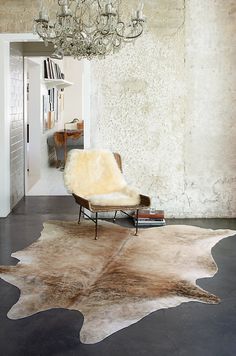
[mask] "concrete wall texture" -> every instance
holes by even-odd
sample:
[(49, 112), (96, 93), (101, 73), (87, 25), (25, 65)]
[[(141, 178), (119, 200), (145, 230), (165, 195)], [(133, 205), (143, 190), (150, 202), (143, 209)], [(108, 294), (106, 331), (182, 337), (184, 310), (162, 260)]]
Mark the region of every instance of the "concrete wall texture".
[[(121, 153), (124, 161), (124, 170), (129, 182), (153, 197), (153, 206), (165, 209), (167, 217), (236, 217), (236, 211), (236, 127), (235, 123), (236, 79), (235, 75), (236, 57), (235, 34), (236, 30), (236, 0), (154, 0), (145, 0), (145, 13), (148, 19), (148, 24), (144, 36), (136, 41), (134, 45), (126, 45), (120, 52), (101, 61), (93, 61), (91, 67), (92, 72), (91, 115), (91, 134), (93, 147), (104, 147)], [(24, 0), (0, 1), (0, 32), (30, 32), (32, 27), (32, 18), (37, 12), (37, 1)], [(136, 0), (122, 1), (128, 10), (135, 6)], [(21, 19), (16, 24), (16, 18)]]

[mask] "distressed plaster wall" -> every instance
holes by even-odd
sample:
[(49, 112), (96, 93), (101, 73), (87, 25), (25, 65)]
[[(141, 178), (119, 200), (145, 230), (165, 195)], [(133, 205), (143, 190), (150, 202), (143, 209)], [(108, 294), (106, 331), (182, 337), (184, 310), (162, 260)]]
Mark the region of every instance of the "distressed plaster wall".
[(219, 0), (209, 1), (188, 1), (186, 9), (186, 82), (187, 93), (186, 97), (185, 150), (184, 156), (185, 166), (185, 189), (189, 204), (186, 205), (186, 211), (188, 215), (207, 216), (236, 216), (236, 78), (236, 44), (235, 40), (236, 26), (236, 1), (229, 0), (223, 1)]
[(184, 10), (183, 1), (162, 1), (158, 10), (153, 11), (153, 1), (148, 1), (145, 8), (145, 12), (150, 20), (146, 34), (133, 45), (126, 46), (123, 50), (113, 57), (108, 57), (104, 62), (96, 62), (92, 67), (92, 142), (95, 147), (102, 145), (113, 150), (121, 153), (124, 161), (124, 170), (130, 181), (145, 193), (152, 195), (153, 205), (162, 206), (171, 214), (179, 212), (183, 203), (179, 198), (183, 192), (184, 123), (185, 117), (185, 71)]
[(236, 158), (235, 91), (236, 87), (235, 72), (236, 59), (234, 34), (236, 29), (235, 12), (236, 1), (173, 1), (158, 1), (156, 7), (153, 1), (146, 1), (145, 11), (149, 19), (148, 30), (143, 38), (137, 41), (134, 47), (128, 47), (120, 53), (101, 62), (93, 63), (92, 72), (92, 116), (93, 123), (92, 128), (93, 146), (98, 148), (102, 145), (113, 150), (121, 152), (125, 162), (124, 168), (129, 180), (153, 198), (153, 205), (164, 208), (168, 217), (229, 217), (236, 216)]
[[(235, 141), (236, 133), (235, 120), (236, 82), (235, 78), (236, 54), (235, 41), (236, 21), (235, 17), (236, 0), (156, 0), (145, 0), (145, 12), (148, 18), (148, 27), (145, 35), (136, 42), (134, 46), (130, 45), (117, 54), (102, 61), (92, 62), (91, 131), (93, 147), (104, 147), (120, 152), (124, 160), (124, 169), (129, 181), (153, 197), (153, 205), (164, 208), (168, 217), (229, 217), (236, 216), (236, 178)], [(13, 1), (0, 1), (0, 32), (16, 32), (31, 31), (32, 17), (36, 12), (36, 1), (22, 0)], [(129, 10), (134, 6), (135, 0), (125, 2)], [(9, 7), (14, 15), (12, 19), (8, 13)], [(22, 19), (20, 23), (14, 20), (14, 16)]]
[[(40, 0), (0, 0), (0, 33), (6, 32), (11, 33), (17, 33), (32, 32), (33, 24), (33, 19), (37, 16), (40, 4)], [(47, 0), (48, 6), (49, 4), (49, 9), (52, 9), (55, 3), (55, 0)]]

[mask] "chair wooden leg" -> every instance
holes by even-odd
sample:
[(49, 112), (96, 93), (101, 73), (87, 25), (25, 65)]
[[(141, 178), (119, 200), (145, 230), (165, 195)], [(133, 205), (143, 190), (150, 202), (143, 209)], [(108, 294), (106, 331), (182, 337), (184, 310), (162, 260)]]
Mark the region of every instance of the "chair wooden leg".
[(117, 222), (116, 221), (117, 211), (115, 211), (114, 218), (113, 219), (113, 223)]
[(136, 224), (136, 227), (135, 225), (136, 229), (135, 236), (138, 236), (138, 229), (139, 225), (138, 227), (139, 221), (138, 222), (139, 218), (139, 209), (137, 209), (136, 214), (136, 222), (135, 220)]
[(96, 213), (95, 222), (95, 240), (98, 240), (98, 213)]
[(80, 204), (79, 215), (78, 224), (80, 224), (81, 216), (82, 211), (82, 207)]

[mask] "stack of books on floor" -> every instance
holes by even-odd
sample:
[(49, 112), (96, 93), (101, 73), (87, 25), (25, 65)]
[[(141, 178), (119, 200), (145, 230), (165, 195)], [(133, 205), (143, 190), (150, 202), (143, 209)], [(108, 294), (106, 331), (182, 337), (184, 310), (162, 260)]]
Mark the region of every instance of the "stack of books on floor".
[[(146, 209), (144, 210), (140, 210), (138, 216), (138, 223), (140, 227), (157, 226), (162, 226), (166, 225), (166, 223), (163, 210)], [(136, 222), (136, 214), (134, 214), (133, 217), (134, 225)]]

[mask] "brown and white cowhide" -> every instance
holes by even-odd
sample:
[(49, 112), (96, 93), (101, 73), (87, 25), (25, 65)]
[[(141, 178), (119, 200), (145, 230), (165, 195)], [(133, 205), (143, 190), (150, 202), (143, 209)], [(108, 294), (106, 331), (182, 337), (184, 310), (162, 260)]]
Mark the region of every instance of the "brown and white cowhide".
[(196, 279), (213, 276), (217, 272), (217, 267), (211, 255), (211, 249), (217, 242), (226, 237), (234, 235), (236, 231), (228, 230), (212, 230), (189, 226), (170, 226), (141, 230), (138, 237), (134, 236), (133, 229), (126, 228), (106, 222), (100, 222), (99, 231), (100, 240), (94, 241), (94, 226), (91, 222), (83, 221), (80, 226), (73, 222), (50, 221), (44, 224), (44, 229), (39, 240), (24, 250), (11, 254), (20, 261), (16, 266), (0, 266), (0, 277), (19, 288), (21, 292), (20, 299), (11, 309), (8, 313), (8, 318), (17, 319), (29, 316), (35, 313), (53, 308), (64, 308), (78, 310), (84, 315), (84, 323), (80, 334), (82, 343), (93, 343), (98, 342), (115, 332), (136, 322), (151, 313), (159, 309), (173, 307), (188, 301), (199, 301), (207, 303), (219, 303), (219, 298), (196, 286)]

